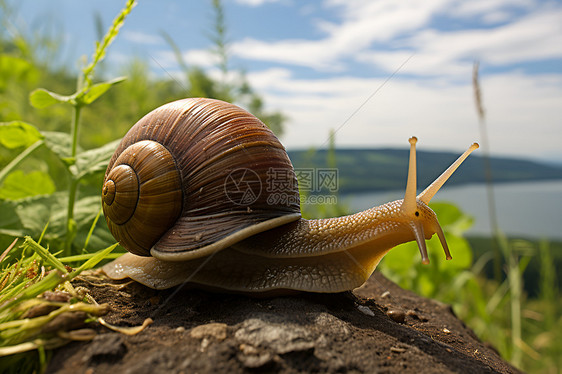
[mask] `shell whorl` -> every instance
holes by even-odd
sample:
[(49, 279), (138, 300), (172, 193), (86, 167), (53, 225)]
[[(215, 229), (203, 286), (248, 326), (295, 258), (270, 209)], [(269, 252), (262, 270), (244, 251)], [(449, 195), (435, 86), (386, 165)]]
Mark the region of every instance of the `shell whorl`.
[(169, 151), (163, 146), (157, 142), (145, 140), (133, 144), (122, 152), (107, 175), (102, 188), (102, 203), (109, 229), (117, 240), (122, 243), (127, 243), (127, 249), (134, 254), (148, 256), (149, 250), (178, 218), (182, 208), (182, 191), (180, 177), (175, 161)]
[[(121, 244), (132, 253), (179, 261), (204, 255), (223, 248), (256, 232), (299, 219), (300, 211), (298, 188), (295, 172), (283, 146), (271, 131), (257, 118), (235, 105), (212, 99), (183, 99), (164, 105), (154, 110), (138, 121), (122, 140), (108, 166), (103, 188), (104, 211), (111, 231)], [(142, 185), (147, 183), (128, 159), (132, 154), (138, 159), (136, 146), (145, 143), (157, 144), (158, 154), (146, 163), (156, 165), (157, 160), (164, 158), (166, 165), (173, 165), (179, 182), (179, 190), (174, 186), (160, 185), (159, 189), (164, 192), (166, 209), (158, 210), (155, 216), (159, 233), (142, 228), (137, 222), (147, 222), (154, 213), (137, 208), (145, 205)], [(273, 203), (269, 197), (272, 174), (283, 170), (284, 199), (278, 199)], [(174, 190), (176, 203), (166, 200)], [(157, 199), (150, 198), (150, 204), (158, 205)], [(134, 183), (141, 187), (137, 197)], [(147, 165), (143, 170), (151, 170)]]

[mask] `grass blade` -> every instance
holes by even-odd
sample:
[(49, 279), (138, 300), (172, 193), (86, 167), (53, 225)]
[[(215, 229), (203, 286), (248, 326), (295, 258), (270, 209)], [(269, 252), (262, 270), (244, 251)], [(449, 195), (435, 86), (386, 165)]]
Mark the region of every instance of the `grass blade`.
[(46, 249), (33, 240), (31, 237), (27, 236), (25, 238), (24, 246), (30, 248), (42, 258), (46, 262), (53, 267), (58, 270), (63, 274), (69, 274), (64, 264)]
[(70, 279), (76, 276), (82, 271), (90, 269), (94, 267), (101, 261), (118, 246), (118, 242), (108, 247), (95, 253), (92, 257), (85, 262), (78, 268), (70, 274)]

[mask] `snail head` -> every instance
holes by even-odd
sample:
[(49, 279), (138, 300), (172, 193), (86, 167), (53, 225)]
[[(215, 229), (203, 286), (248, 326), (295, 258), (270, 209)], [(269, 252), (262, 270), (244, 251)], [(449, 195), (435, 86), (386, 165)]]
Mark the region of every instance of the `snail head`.
[(446, 256), (447, 261), (452, 259), (443, 231), (439, 223), (436, 215), (428, 205), (432, 198), (471, 152), (479, 147), (478, 143), (473, 143), (461, 156), (432, 183), (422, 192), (416, 196), (417, 183), (416, 160), (416, 148), (417, 138), (413, 137), (409, 139), (410, 145), (410, 157), (408, 175), (405, 196), (400, 207), (397, 219), (408, 223), (418, 245), (423, 264), (429, 264), (429, 260), (425, 240), (431, 238), (432, 234), (437, 234)]

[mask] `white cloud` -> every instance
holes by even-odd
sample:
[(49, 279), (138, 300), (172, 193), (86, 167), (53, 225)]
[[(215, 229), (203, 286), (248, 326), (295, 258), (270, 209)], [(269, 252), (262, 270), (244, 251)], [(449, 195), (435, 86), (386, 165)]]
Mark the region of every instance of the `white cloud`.
[(447, 0), (420, 0), (405, 2), (398, 2), (391, 0), (372, 2), (364, 2), (337, 0), (327, 2), (328, 7), (337, 9), (342, 18), (341, 23), (318, 22), (317, 27), (326, 34), (325, 38), (317, 40), (296, 39), (274, 42), (257, 40), (249, 37), (232, 45), (232, 54), (242, 58), (278, 62), (305, 66), (325, 70), (340, 70), (344, 67), (341, 62), (341, 58), (348, 58), (365, 49), (375, 42), (387, 42), (396, 37), (420, 27), (428, 22), (432, 14), (440, 8)]
[[(474, 141), (479, 141), (478, 119), (476, 115), (471, 83), (469, 76), (464, 84), (456, 84), (443, 80), (429, 85), (426, 80), (393, 79), (386, 85), (352, 118), (336, 133), (337, 146), (370, 147), (391, 146), (406, 147), (408, 136), (415, 135), (420, 138), (420, 149), (443, 149), (461, 152)], [(562, 154), (558, 143), (560, 138), (559, 120), (562, 116), (562, 75), (546, 75), (529, 77), (519, 73), (508, 73), (482, 78), (483, 101), (486, 111), (491, 149), (494, 154), (522, 157), (550, 157), (554, 154)], [(330, 129), (338, 129), (360, 105), (383, 83), (381, 79), (364, 79), (347, 76), (320, 80), (296, 79), (285, 69), (272, 69), (248, 74), (249, 82), (264, 96), (269, 107), (283, 111), (289, 118), (282, 141), (288, 149), (325, 146)]]
[(335, 58), (339, 53), (329, 40), (318, 41), (312, 42), (300, 40), (285, 40), (275, 43), (264, 42), (249, 38), (239, 42), (233, 43), (231, 49), (232, 55), (242, 58), (305, 66), (322, 70), (338, 70), (342, 67), (335, 64)]
[(468, 58), (475, 56), (495, 64), (507, 64), (533, 60), (540, 60), (545, 58), (562, 57), (562, 48), (557, 47), (562, 45), (562, 9), (555, 11), (546, 11), (530, 15), (507, 25), (489, 30), (468, 30), (449, 33), (426, 31), (412, 39), (412, 45), (421, 46), (422, 52), (431, 53), (447, 54), (456, 59)]
[(163, 39), (160, 36), (146, 33), (140, 31), (136, 31), (124, 30), (123, 33), (123, 38), (129, 41), (137, 44), (154, 45), (158, 45), (163, 43)]
[(207, 67), (216, 66), (218, 62), (218, 58), (217, 55), (208, 50), (191, 50), (183, 54), (184, 61), (189, 65), (193, 65), (201, 67)]
[(562, 9), (554, 12), (540, 12), (523, 18), (519, 21), (489, 30), (466, 30), (451, 32), (443, 32), (432, 30), (421, 31), (406, 42), (404, 48), (396, 51), (374, 51), (368, 50), (357, 54), (357, 61), (374, 64), (388, 71), (395, 70), (410, 54), (416, 54), (411, 62), (404, 67), (401, 71), (420, 75), (439, 76), (447, 75), (464, 76), (470, 73), (471, 61), (479, 60), (484, 64), (499, 66), (552, 58), (562, 58), (562, 36)]
[[(420, 138), (420, 148), (462, 151), (480, 137), (471, 84), (472, 63), (478, 59), (483, 67), (504, 68), (502, 73), (489, 73), (482, 76), (483, 99), (486, 110), (491, 148), (494, 154), (527, 157), (551, 157), (556, 154), (562, 156), (558, 142), (561, 134), (559, 120), (562, 116), (562, 70), (556, 74), (528, 75), (511, 67), (523, 63), (562, 58), (562, 7), (546, 3), (538, 4), (532, 0), (417, 0), (405, 2), (386, 0), (369, 2), (357, 0), (330, 0), (323, 3), (324, 10), (335, 10), (340, 18), (335, 21), (313, 21), (323, 37), (316, 39), (298, 39), (260, 40), (255, 37), (234, 41), (230, 49), (233, 57), (274, 63), (275, 68), (249, 72), (247, 76), (253, 88), (262, 95), (270, 108), (280, 110), (289, 118), (282, 141), (288, 148), (325, 147), (330, 129), (340, 129), (335, 137), (338, 146), (370, 147), (391, 146), (407, 147), (408, 136), (415, 135)], [(365, 78), (365, 71), (370, 65), (391, 73), (413, 55), (406, 65), (350, 120), (350, 115), (383, 84), (385, 77)], [(297, 78), (292, 70), (293, 66), (303, 66), (329, 73), (318, 79)], [(184, 56), (204, 66), (212, 66), (212, 58), (201, 51), (192, 51)], [(439, 27), (441, 18), (464, 25), (448, 30)], [(361, 77), (354, 75), (359, 63)]]
[[(416, 64), (408, 64), (405, 71), (424, 75), (447, 74), (457, 75), (467, 73), (467, 61), (478, 59), (484, 63), (499, 65), (562, 57), (562, 8), (538, 7), (518, 19), (510, 16), (514, 10), (530, 8), (533, 4), (531, 0), (506, 0), (463, 2), (444, 0), (399, 2), (388, 0), (374, 2), (329, 0), (326, 7), (340, 10), (342, 19), (340, 23), (318, 22), (317, 26), (326, 36), (318, 40), (296, 39), (281, 40), (274, 42), (247, 38), (232, 44), (232, 55), (245, 59), (267, 61), (289, 65), (297, 65), (325, 71), (344, 72), (350, 61), (373, 64), (389, 72), (393, 71), (409, 56), (415, 53)], [(438, 15), (444, 17), (475, 17), (487, 22), (511, 19), (505, 24), (490, 28), (468, 28), (458, 31), (441, 31), (431, 26), (432, 19)]]
[(281, 0), (235, 0), (236, 3), (243, 5), (254, 7), (260, 6), (264, 5), (268, 3), (272, 3), (280, 1)]
[[(182, 53), (182, 59), (188, 66), (193, 67), (209, 68), (217, 65), (217, 56), (208, 50), (193, 49)], [(154, 60), (156, 60), (157, 64), (163, 68), (178, 67), (176, 56), (173, 51), (167, 50), (159, 51), (154, 55)]]
[(447, 12), (453, 16), (466, 19), (473, 19), (476, 17), (480, 17), (484, 22), (491, 23), (495, 23), (508, 21), (513, 15), (515, 10), (531, 10), (535, 5), (535, 1), (531, 0), (473, 0), (469, 1), (459, 0), (452, 3)]

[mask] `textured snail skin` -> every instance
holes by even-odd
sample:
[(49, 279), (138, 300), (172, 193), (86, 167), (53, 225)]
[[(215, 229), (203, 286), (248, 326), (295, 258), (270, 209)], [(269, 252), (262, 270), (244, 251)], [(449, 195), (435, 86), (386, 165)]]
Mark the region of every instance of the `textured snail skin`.
[[(186, 283), (209, 289), (244, 293), (263, 294), (293, 291), (324, 292), (341, 292), (358, 287), (368, 279), (384, 255), (396, 245), (415, 240), (419, 247), (423, 263), (429, 263), (425, 241), (437, 233), (448, 260), (452, 258), (435, 213), (426, 205), (462, 162), (478, 145), (474, 144), (425, 190), (416, 197), (416, 176), (415, 137), (410, 138), (410, 160), (405, 197), (353, 215), (329, 219), (307, 220), (300, 218), (300, 207), (293, 205), (269, 205), (266, 193), (248, 205), (235, 204), (225, 196), (224, 183), (232, 169), (245, 168), (256, 171), (256, 175), (265, 185), (270, 168), (283, 169), (296, 184), (288, 186), (286, 193), (299, 200), (294, 171), (283, 147), (276, 138), (259, 120), (234, 105), (208, 99), (187, 99), (165, 105), (143, 117), (126, 135), (109, 164), (102, 192), (104, 211), (110, 229), (119, 242), (131, 252), (104, 266), (105, 274), (114, 279), (131, 278), (154, 289), (163, 289)], [(160, 211), (157, 196), (161, 192), (166, 210)], [(152, 148), (157, 156), (152, 159), (145, 152)], [(145, 191), (149, 192), (149, 203), (143, 201)], [(154, 171), (149, 164), (157, 165)], [(165, 225), (155, 225), (161, 220)]]
[[(415, 240), (408, 218), (400, 216), (401, 199), (350, 216), (317, 220), (300, 220), (253, 236), (228, 248), (205, 257), (183, 262), (172, 262), (126, 254), (103, 269), (111, 278), (118, 279), (129, 277), (152, 288), (164, 289), (187, 282), (207, 287), (245, 293), (263, 293), (272, 291), (293, 290), (313, 292), (340, 292), (357, 288), (368, 279), (384, 255), (393, 247), (404, 242)], [(434, 233), (433, 227), (437, 223), (435, 215), (423, 202), (418, 202), (418, 209), (422, 214), (417, 219), (424, 224), (425, 239), (429, 239)]]

